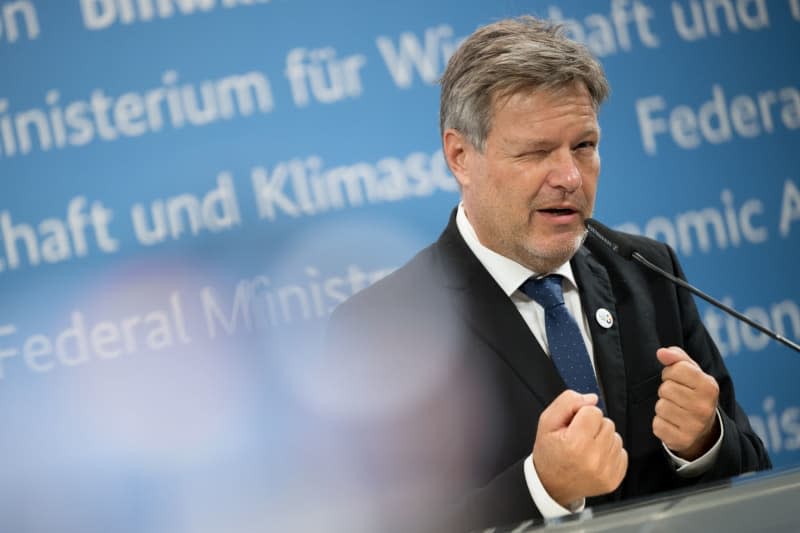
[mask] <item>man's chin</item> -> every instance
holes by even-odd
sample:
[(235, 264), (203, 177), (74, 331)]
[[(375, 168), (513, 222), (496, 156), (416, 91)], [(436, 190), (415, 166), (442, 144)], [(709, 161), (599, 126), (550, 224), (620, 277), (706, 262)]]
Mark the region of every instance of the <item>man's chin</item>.
[(538, 273), (545, 273), (556, 269), (563, 264), (570, 260), (581, 246), (585, 237), (585, 231), (581, 231), (569, 236), (563, 236), (550, 242), (535, 242), (526, 247), (526, 260), (524, 265)]

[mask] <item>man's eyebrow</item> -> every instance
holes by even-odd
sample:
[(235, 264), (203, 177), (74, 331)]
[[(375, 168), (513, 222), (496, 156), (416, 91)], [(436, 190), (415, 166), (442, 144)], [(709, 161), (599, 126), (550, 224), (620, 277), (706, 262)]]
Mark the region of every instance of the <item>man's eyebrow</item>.
[(582, 136), (595, 136), (599, 138), (600, 138), (601, 134), (601, 129), (598, 125), (597, 127), (592, 127), (585, 130)]
[(537, 149), (545, 149), (550, 147), (557, 143), (543, 139), (535, 139), (529, 140), (510, 141), (516, 147), (534, 150)]
[[(533, 139), (527, 138), (528, 139), (521, 138), (519, 139), (509, 138), (504, 139), (508, 146), (514, 149), (536, 150), (543, 149), (547, 149), (557, 145), (559, 141), (542, 138)], [(600, 128), (588, 128), (575, 137), (578, 139), (584, 139), (588, 137), (596, 137), (599, 141), (600, 135)]]
[(557, 142), (544, 138), (533, 138), (521, 137), (515, 138), (511, 137), (507, 137), (503, 139), (506, 144), (516, 149), (541, 149), (553, 146)]
[(599, 126), (597, 127), (592, 126), (587, 128), (580, 133), (577, 137), (580, 138), (595, 136), (598, 138), (600, 137), (601, 133)]

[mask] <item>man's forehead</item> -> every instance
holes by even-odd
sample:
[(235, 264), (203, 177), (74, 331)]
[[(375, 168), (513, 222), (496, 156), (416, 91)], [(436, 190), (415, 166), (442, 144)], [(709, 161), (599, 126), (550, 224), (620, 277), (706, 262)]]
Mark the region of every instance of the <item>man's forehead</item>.
[[(555, 126), (560, 134), (568, 131), (571, 136), (599, 136), (600, 130), (594, 105), (587, 93), (585, 102), (580, 102), (584, 95), (578, 94), (578, 99), (565, 99), (565, 96), (576, 96), (573, 91), (565, 90), (537, 90), (519, 91), (506, 96), (503, 100), (497, 102), (492, 113), (488, 135), (494, 134), (508, 140), (513, 140), (519, 137), (527, 143), (534, 141), (539, 137), (545, 142), (551, 135)], [(498, 117), (501, 113), (505, 117), (499, 120), (504, 126), (498, 129)], [(530, 105), (531, 98), (541, 95), (545, 98), (538, 98), (534, 104)], [(539, 131), (531, 126), (541, 126), (550, 131)], [(511, 106), (510, 113), (503, 113), (507, 106)]]

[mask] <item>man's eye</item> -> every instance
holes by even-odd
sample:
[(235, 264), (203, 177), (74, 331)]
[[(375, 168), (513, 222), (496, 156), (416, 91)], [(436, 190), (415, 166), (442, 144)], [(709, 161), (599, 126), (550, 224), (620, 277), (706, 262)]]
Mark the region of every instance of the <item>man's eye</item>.
[(533, 150), (531, 151), (525, 152), (519, 155), (520, 158), (534, 158), (539, 159), (544, 158), (550, 153), (546, 150)]

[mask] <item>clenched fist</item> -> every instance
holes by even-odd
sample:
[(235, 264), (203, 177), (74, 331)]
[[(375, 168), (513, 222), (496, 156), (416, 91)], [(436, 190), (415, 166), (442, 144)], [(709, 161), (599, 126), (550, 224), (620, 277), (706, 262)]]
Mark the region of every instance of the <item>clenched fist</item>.
[(558, 396), (542, 413), (539, 419), (536, 438), (533, 449), (533, 462), (541, 483), (552, 498), (565, 508), (583, 498), (612, 492), (618, 487), (625, 475), (628, 459), (621, 437), (615, 430), (614, 422), (603, 416), (602, 411), (596, 406), (598, 399), (595, 394), (584, 395), (568, 389)]
[(659, 398), (655, 407), (655, 414), (652, 425), (654, 435), (679, 457), (691, 461), (701, 456), (713, 446), (720, 434), (720, 429), (716, 414), (719, 392), (719, 386), (713, 377), (705, 373), (693, 359), (679, 347), (660, 348), (656, 354), (658, 359), (664, 366), (662, 373), (662, 383), (658, 391)]

